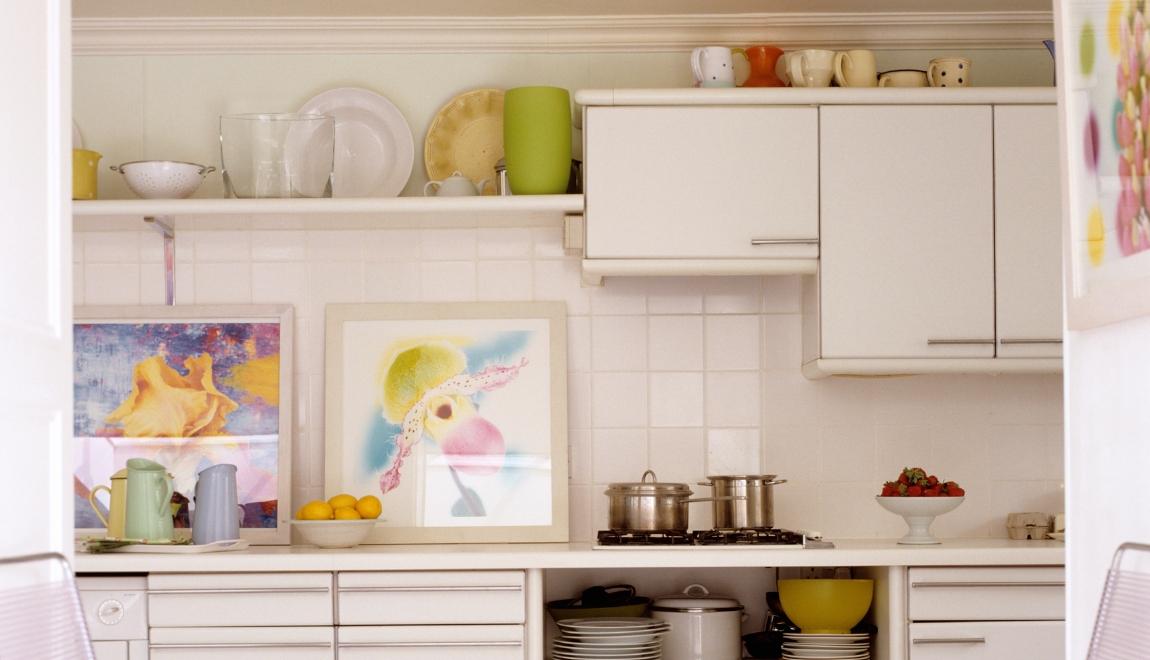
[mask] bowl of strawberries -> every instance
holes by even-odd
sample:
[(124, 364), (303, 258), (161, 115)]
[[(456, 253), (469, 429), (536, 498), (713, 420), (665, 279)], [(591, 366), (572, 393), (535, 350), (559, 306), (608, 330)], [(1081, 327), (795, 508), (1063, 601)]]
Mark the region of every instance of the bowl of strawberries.
[(932, 545), (941, 542), (929, 532), (934, 518), (957, 508), (964, 499), (965, 492), (955, 481), (944, 481), (918, 467), (906, 467), (902, 471), (896, 481), (887, 481), (876, 501), (885, 509), (903, 517), (909, 528), (908, 533), (897, 543), (912, 545)]

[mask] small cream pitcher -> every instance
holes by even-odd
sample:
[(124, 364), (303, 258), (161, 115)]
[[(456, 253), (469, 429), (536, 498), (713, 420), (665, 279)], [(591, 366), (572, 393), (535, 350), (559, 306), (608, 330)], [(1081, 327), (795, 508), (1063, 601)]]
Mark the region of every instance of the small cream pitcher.
[[(128, 472), (126, 468), (115, 472), (111, 478), (111, 487), (100, 485), (93, 488), (89, 493), (88, 500), (97, 517), (102, 521), (107, 529), (106, 538), (119, 539), (124, 538), (126, 506), (126, 493)], [(109, 493), (108, 517), (104, 516), (99, 507), (95, 495), (102, 490)]]

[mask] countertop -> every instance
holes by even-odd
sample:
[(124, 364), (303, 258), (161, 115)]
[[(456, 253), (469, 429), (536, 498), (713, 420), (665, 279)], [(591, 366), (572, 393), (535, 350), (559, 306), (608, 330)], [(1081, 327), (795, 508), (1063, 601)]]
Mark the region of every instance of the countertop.
[(936, 546), (900, 546), (895, 539), (834, 539), (835, 549), (788, 549), (738, 546), (708, 547), (594, 549), (587, 543), (396, 545), (369, 545), (350, 549), (326, 550), (310, 546), (256, 546), (240, 551), (185, 555), (151, 554), (98, 554), (76, 553), (73, 564), (77, 573), (250, 572), (290, 571), (446, 570), (637, 568), (659, 567), (862, 566), (981, 566), (1064, 565), (1065, 544), (1058, 541), (1021, 541), (985, 539), (946, 539)]

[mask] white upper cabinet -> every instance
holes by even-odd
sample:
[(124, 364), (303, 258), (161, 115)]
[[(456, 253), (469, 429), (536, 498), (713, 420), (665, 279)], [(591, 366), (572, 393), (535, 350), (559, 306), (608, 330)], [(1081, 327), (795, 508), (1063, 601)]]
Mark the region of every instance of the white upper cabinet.
[(586, 259), (701, 260), (781, 258), (808, 259), (812, 268), (818, 253), (818, 110), (814, 108), (777, 106), (669, 107), (587, 107), (585, 120)]
[(1061, 202), (1059, 182), (1059, 153), (1056, 106), (1024, 105), (1020, 106), (997, 106), (994, 111), (995, 167), (995, 210), (998, 358), (1061, 357), (1062, 314), (1061, 261)]
[(822, 358), (991, 358), (995, 349), (994, 216), (992, 117), (991, 106), (825, 106), (820, 109), (821, 194), (822, 232), (820, 273), (821, 353)]

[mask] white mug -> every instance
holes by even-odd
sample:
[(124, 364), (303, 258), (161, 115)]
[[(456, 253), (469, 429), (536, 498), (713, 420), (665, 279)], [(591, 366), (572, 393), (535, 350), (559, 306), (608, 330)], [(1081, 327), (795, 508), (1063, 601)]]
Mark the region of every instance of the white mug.
[(930, 86), (935, 87), (967, 87), (971, 85), (971, 61), (965, 58), (957, 57), (933, 58), (928, 65), (927, 76)]
[(868, 50), (851, 50), (836, 53), (833, 63), (834, 78), (839, 87), (877, 87), (877, 71), (874, 53)]
[(711, 46), (695, 48), (692, 52), (691, 57), (692, 73), (697, 87), (735, 87), (735, 81), (731, 50), (727, 47)]
[(926, 71), (911, 69), (901, 69), (888, 71), (881, 74), (878, 83), (878, 87), (925, 87), (928, 85)]
[(479, 196), (490, 181), (486, 179), (479, 182), (478, 186), (460, 172), (455, 170), (452, 175), (441, 181), (432, 180), (426, 183), (423, 191), (425, 196)]
[(805, 50), (788, 53), (787, 62), (787, 72), (793, 87), (825, 87), (829, 86), (833, 76), (833, 69), (834, 51), (817, 49), (805, 49)]

